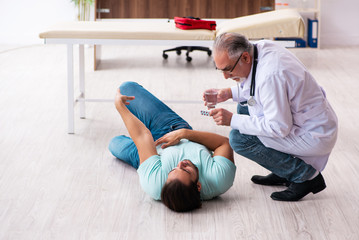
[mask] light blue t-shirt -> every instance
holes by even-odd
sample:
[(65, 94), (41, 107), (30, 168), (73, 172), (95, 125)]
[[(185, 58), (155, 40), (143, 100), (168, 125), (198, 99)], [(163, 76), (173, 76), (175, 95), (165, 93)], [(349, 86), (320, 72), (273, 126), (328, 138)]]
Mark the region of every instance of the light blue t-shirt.
[(161, 190), (167, 179), (169, 172), (178, 165), (179, 162), (185, 159), (189, 160), (199, 169), (199, 181), (202, 185), (200, 193), (202, 200), (208, 200), (220, 195), (227, 191), (232, 186), (235, 177), (236, 167), (233, 162), (224, 157), (220, 156), (212, 157), (212, 153), (205, 146), (183, 139), (182, 139), (179, 144), (163, 149), (157, 146), (158, 155), (153, 155), (142, 163), (139, 167), (137, 171), (139, 175), (141, 187), (149, 195), (156, 200), (160, 200)]

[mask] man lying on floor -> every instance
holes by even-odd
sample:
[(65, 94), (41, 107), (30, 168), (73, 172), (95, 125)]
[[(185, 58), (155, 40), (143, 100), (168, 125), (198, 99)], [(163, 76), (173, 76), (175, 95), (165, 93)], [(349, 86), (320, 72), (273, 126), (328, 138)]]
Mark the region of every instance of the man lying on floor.
[(162, 102), (137, 83), (127, 82), (122, 84), (118, 90), (115, 100), (115, 105), (123, 120), (131, 138), (122, 135), (112, 139), (109, 146), (111, 153), (116, 157), (137, 169), (143, 190), (156, 200), (160, 200), (171, 209), (178, 212), (190, 211), (201, 207), (201, 200), (209, 200), (224, 193), (233, 185), (236, 169), (233, 158), (233, 151), (230, 146), (228, 138), (213, 133), (196, 131), (184, 120)]

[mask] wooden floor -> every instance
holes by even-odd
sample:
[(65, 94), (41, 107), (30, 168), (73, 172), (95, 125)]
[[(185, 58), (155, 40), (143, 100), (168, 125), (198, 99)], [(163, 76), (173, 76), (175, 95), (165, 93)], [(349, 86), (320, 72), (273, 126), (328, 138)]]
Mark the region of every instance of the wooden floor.
[[(253, 184), (250, 179), (253, 174), (268, 174), (267, 170), (245, 158), (235, 155), (237, 170), (234, 186), (226, 193), (215, 200), (204, 202), (201, 209), (192, 213), (180, 214), (172, 212), (159, 202), (152, 200), (141, 190), (136, 171), (113, 157), (107, 147), (111, 137), (127, 133), (112, 103), (87, 103), (87, 119), (80, 119), (76, 110), (75, 135), (67, 135), (66, 108), (66, 47), (61, 45), (35, 45), (15, 49), (0, 45), (0, 239), (207, 239), (334, 239), (359, 239), (359, 103), (359, 47), (323, 49), (296, 49), (292, 50), (307, 66), (324, 89), (339, 118), (339, 138), (323, 174), (328, 186), (326, 190), (315, 195), (310, 194), (301, 201), (292, 203), (272, 201), (269, 195), (282, 187), (266, 187)], [(92, 71), (92, 47), (86, 48), (87, 96), (97, 98), (113, 98), (117, 87), (124, 81), (137, 81), (160, 98), (166, 100), (201, 100), (203, 90), (210, 87), (226, 87), (234, 84), (214, 71), (213, 60), (204, 53), (192, 53), (193, 63), (186, 63), (185, 57), (171, 53), (167, 61), (162, 60), (162, 50), (168, 46), (104, 46), (103, 51), (103, 60), (97, 72)], [(230, 128), (216, 126), (211, 119), (200, 115), (199, 111), (205, 108), (200, 104), (169, 104), (173, 109), (181, 115), (196, 129), (228, 135)], [(235, 104), (223, 104), (224, 108), (235, 110)]]

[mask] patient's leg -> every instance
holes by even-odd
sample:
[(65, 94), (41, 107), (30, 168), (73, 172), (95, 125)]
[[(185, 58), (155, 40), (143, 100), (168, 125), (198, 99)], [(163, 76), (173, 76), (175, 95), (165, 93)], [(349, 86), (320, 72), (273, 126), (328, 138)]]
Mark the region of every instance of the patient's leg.
[(183, 128), (192, 129), (188, 123), (165, 104), (144, 88), (140, 85), (134, 82), (124, 82), (120, 87), (121, 94), (129, 96), (135, 96), (134, 100), (130, 101), (130, 103), (127, 107), (138, 119), (144, 123), (146, 127), (150, 130), (153, 137), (155, 141), (167, 133), (177, 129)]
[[(121, 94), (129, 96), (135, 96), (135, 100), (129, 101), (130, 104), (126, 107), (151, 131), (152, 137), (156, 140), (169, 132), (183, 128), (192, 129), (188, 123), (161, 101), (137, 83), (133, 82), (124, 82), (120, 88)], [(112, 154), (119, 159), (129, 164), (137, 169), (140, 162), (137, 148), (132, 139), (126, 136), (122, 135), (113, 138), (109, 145), (109, 149)]]
[(109, 149), (112, 154), (119, 159), (129, 164), (135, 168), (137, 169), (139, 166), (140, 161), (139, 160), (138, 150), (137, 150), (136, 146), (131, 138), (127, 137), (128, 136), (120, 135), (122, 136), (117, 136), (112, 139), (109, 145)]

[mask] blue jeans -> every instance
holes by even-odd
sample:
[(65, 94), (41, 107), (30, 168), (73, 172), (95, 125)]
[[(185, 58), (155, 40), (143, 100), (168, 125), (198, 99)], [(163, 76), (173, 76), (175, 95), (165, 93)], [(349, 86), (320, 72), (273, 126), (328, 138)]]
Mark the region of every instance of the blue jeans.
[[(303, 182), (309, 179), (313, 176), (316, 171), (312, 166), (306, 163), (302, 160), (298, 158), (286, 153), (280, 152), (274, 149), (265, 147), (261, 141), (255, 136), (251, 135), (241, 134), (238, 130), (232, 129), (229, 138), (230, 144), (233, 150), (237, 153), (257, 163), (280, 177), (285, 178), (289, 181), (298, 183)], [(248, 107), (245, 107), (238, 104), (237, 111), (240, 114), (244, 114), (249, 115), (248, 111)]]
[[(120, 86), (120, 90), (123, 95), (131, 96), (135, 96), (135, 99), (131, 101), (127, 107), (130, 111), (133, 114), (151, 131), (154, 141), (155, 141), (164, 135), (172, 131), (183, 128), (192, 129), (192, 127), (183, 119), (161, 101), (137, 83), (133, 82), (125, 82)], [(119, 159), (129, 164), (137, 169), (139, 166), (139, 160), (138, 151), (132, 139), (126, 136), (122, 135), (113, 138), (109, 145), (109, 149), (112, 154)]]

